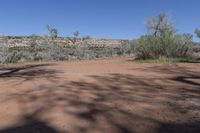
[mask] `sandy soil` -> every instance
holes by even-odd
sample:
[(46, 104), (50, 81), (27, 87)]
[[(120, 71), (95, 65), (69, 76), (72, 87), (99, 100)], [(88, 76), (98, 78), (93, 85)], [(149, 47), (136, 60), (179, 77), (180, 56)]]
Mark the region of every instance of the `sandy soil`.
[(130, 61), (128, 57), (122, 57), (118, 58), (92, 61), (85, 61), (34, 63), (5, 67), (0, 67), (0, 133), (200, 133), (200, 64), (196, 63), (174, 64), (149, 64), (147, 63), (141, 64)]

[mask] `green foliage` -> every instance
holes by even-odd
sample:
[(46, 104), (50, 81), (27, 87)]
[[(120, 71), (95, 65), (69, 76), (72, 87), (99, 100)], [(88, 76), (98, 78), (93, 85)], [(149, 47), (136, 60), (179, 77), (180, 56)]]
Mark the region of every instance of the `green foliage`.
[(157, 59), (165, 57), (170, 58), (180, 58), (187, 57), (191, 55), (191, 49), (190, 49), (192, 42), (192, 35), (188, 34), (179, 35), (175, 34), (175, 30), (172, 25), (168, 18), (166, 14), (161, 14), (157, 16), (152, 18), (151, 17), (148, 21), (148, 25), (147, 27), (150, 32), (150, 35), (146, 35), (137, 40), (134, 50), (135, 50), (138, 59)]
[(149, 35), (148, 35), (140, 38), (135, 46), (135, 51), (138, 58), (143, 59), (157, 59), (163, 57), (175, 58), (182, 57), (186, 57), (190, 56), (192, 51), (191, 50), (190, 48), (192, 44), (192, 42), (187, 36), (183, 35), (179, 35), (171, 37), (164, 37), (166, 38), (161, 37), (157, 37)]
[(78, 38), (80, 34), (80, 32), (78, 31), (76, 31), (73, 33), (74, 37)]
[(196, 36), (200, 38), (200, 29), (196, 29), (195, 32), (195, 34), (198, 35)]
[(0, 64), (16, 63), (30, 61), (45, 61), (54, 60), (52, 61), (74, 60), (78, 59), (79, 60), (92, 59), (110, 57), (126, 54), (129, 50), (130, 52), (129, 46), (121, 46), (117, 48), (112, 47), (96, 46), (86, 45), (88, 44), (83, 45), (79, 45), (73, 46), (75, 45), (70, 46), (70, 45), (63, 46), (52, 43), (51, 43), (47, 41), (40, 44), (36, 43), (33, 47), (13, 47), (9, 48), (8, 46), (4, 45), (0, 45), (1, 49), (0, 50)]
[(36, 35), (32, 35), (31, 37), (30, 44), (31, 48), (34, 49), (35, 49), (35, 48), (37, 44), (37, 36)]
[(74, 45), (78, 42), (79, 38), (78, 38), (80, 34), (81, 33), (77, 31), (73, 33), (73, 37), (68, 37), (68, 40)]
[(72, 45), (65, 45), (64, 48), (69, 49), (76, 49), (76, 46)]
[(23, 55), (23, 52), (21, 51), (14, 51), (10, 52), (10, 53), (6, 60), (4, 61), (7, 63), (16, 63), (20, 61)]
[(176, 31), (172, 25), (172, 24), (169, 19), (168, 15), (166, 13), (162, 13), (154, 17), (149, 18), (146, 25), (147, 25), (148, 30), (150, 34), (156, 37), (159, 36), (163, 36), (161, 37), (168, 36), (172, 36), (175, 32)]
[(8, 53), (8, 49), (9, 50), (7, 46), (3, 43), (1, 43), (0, 46), (0, 64), (2, 64), (6, 63), (6, 59), (7, 59), (9, 51)]
[(56, 39), (58, 36), (58, 29), (52, 27), (48, 25), (47, 24), (47, 29), (50, 37), (52, 38), (50, 39)]

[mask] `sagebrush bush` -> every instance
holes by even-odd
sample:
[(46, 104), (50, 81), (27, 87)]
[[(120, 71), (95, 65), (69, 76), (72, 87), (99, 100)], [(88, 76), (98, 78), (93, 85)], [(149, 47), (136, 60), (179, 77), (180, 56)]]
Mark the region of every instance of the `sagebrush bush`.
[(6, 62), (8, 55), (8, 47), (4, 44), (1, 43), (0, 46), (0, 64), (2, 64), (6, 63)]
[(187, 57), (191, 56), (192, 52), (191, 48), (192, 44), (191, 40), (189, 40), (183, 36), (181, 38), (176, 36), (172, 37), (168, 37), (164, 38), (147, 35), (149, 36), (144, 36), (139, 39), (135, 44), (135, 52), (138, 58), (141, 59), (157, 59), (161, 57), (177, 58), (182, 57)]
[(46, 37), (43, 41), (39, 43), (34, 39), (31, 41), (30, 46), (24, 47), (11, 47), (10, 48), (8, 44), (2, 45), (0, 45), (0, 64), (15, 63), (19, 62), (34, 61), (47, 61), (54, 60), (58, 61), (69, 60), (74, 60), (78, 59), (81, 60), (101, 58), (108, 57), (116, 56), (120, 55), (125, 54), (131, 51), (129, 44), (117, 47), (118, 48), (110, 47), (93, 46), (85, 44), (79, 45), (67, 46), (60, 45), (54, 42), (55, 41), (50, 38)]

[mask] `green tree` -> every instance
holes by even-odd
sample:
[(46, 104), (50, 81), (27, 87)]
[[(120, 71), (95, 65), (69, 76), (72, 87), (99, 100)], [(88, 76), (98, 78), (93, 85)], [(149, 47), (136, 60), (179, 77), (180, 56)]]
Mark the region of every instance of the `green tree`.
[(196, 29), (195, 32), (195, 34), (198, 35), (196, 36), (200, 38), (200, 29)]
[(73, 33), (74, 37), (78, 38), (80, 34), (80, 33), (81, 32), (77, 31)]
[(56, 39), (58, 36), (58, 29), (52, 27), (48, 25), (47, 26), (48, 33), (51, 38), (52, 39)]
[(73, 37), (68, 37), (68, 39), (72, 44), (76, 44), (78, 42), (80, 33), (81, 32), (77, 31), (73, 33)]
[(178, 35), (177, 36), (176, 31), (171, 22), (167, 14), (163, 13), (151, 18), (147, 21), (147, 28), (150, 34), (143, 36), (139, 39), (137, 41), (134, 49), (138, 58), (143, 59), (158, 59), (163, 57), (172, 58), (176, 58), (189, 56), (191, 54), (190, 47), (192, 40), (192, 36), (188, 34)]
[(146, 25), (147, 25), (147, 28), (151, 35), (154, 35), (155, 37), (159, 36), (163, 37), (167, 35), (170, 36), (172, 36), (175, 32), (176, 31), (173, 27), (171, 22), (167, 14), (166, 13), (162, 13), (158, 15), (153, 17), (149, 18)]

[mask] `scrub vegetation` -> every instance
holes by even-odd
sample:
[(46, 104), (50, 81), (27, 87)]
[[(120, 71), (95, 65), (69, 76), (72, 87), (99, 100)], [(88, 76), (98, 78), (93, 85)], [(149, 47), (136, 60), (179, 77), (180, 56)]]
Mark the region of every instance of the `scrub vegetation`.
[[(118, 40), (119, 45), (112, 44), (112, 46), (108, 44), (104, 45), (100, 45), (95, 43), (95, 41), (91, 43), (92, 38), (90, 36), (80, 37), (80, 32), (78, 31), (74, 32), (72, 37), (67, 37), (63, 38), (59, 37), (59, 31), (55, 28), (48, 25), (47, 28), (48, 34), (44, 36), (40, 36), (34, 35), (27, 37), (30, 39), (25, 44), (21, 44), (16, 41), (17, 45), (11, 45), (9, 40), (12, 38), (19, 39), (24, 37), (14, 37), (2, 36), (0, 43), (0, 63), (4, 64), (35, 61), (45, 61), (54, 60), (58, 61), (71, 60), (87, 60), (99, 58), (112, 57), (128, 54), (133, 54), (135, 59), (142, 62), (146, 60), (155, 60), (155, 62), (161, 62), (165, 61), (174, 62), (191, 61), (195, 61), (199, 60), (200, 44), (193, 41), (193, 35), (185, 33), (186, 34), (177, 34), (176, 29), (171, 22), (167, 14), (166, 13), (162, 13), (158, 15), (150, 18), (149, 18), (146, 25), (148, 32), (147, 34), (142, 36), (138, 39), (130, 41), (131, 40)], [(200, 39), (200, 30), (196, 28), (195, 33)], [(65, 42), (60, 43), (65, 39)]]

